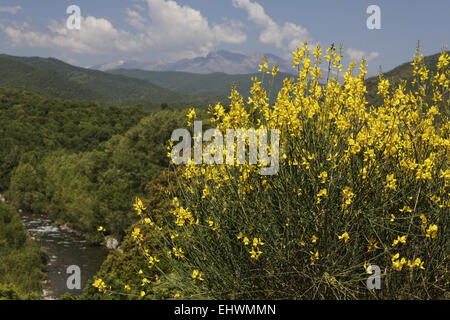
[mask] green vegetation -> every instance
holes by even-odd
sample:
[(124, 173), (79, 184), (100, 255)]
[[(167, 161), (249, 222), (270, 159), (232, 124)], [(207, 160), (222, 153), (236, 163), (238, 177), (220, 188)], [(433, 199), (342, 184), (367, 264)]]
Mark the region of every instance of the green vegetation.
[(114, 135), (123, 133), (147, 114), (138, 107), (106, 107), (93, 103), (79, 103), (56, 99), (47, 99), (37, 95), (19, 90), (0, 87), (0, 191), (8, 189), (9, 185), (11, 172), (20, 162), (22, 157), (39, 160), (48, 153), (56, 150), (63, 149), (69, 152), (79, 152), (92, 150), (108, 140)]
[(27, 57), (20, 57), (4, 55), (0, 55), (0, 86), (18, 88), (33, 92), (49, 98), (62, 98), (77, 101), (93, 101), (103, 104), (113, 104), (117, 105), (132, 104), (138, 104), (143, 106), (147, 109), (157, 109), (162, 102), (170, 103), (173, 108), (181, 108), (193, 105), (206, 105), (213, 102), (212, 98), (181, 93), (162, 88), (147, 81), (73, 66), (53, 58)]
[[(410, 61), (403, 64), (383, 74), (383, 77), (389, 80), (392, 86), (397, 86), (403, 81), (407, 81), (407, 89), (411, 89), (410, 83), (413, 79), (413, 75), (412, 72), (413, 68)], [(377, 95), (379, 80), (380, 77), (377, 76), (366, 79), (365, 84), (367, 88), (367, 98), (370, 104), (374, 105), (378, 105), (382, 104), (382, 100), (379, 95)], [(439, 53), (429, 56), (423, 57), (423, 62), (425, 67), (429, 70), (430, 74), (434, 74), (436, 71), (436, 67), (440, 54)], [(427, 96), (430, 98), (431, 94), (430, 88), (427, 88), (426, 91)], [(447, 53), (450, 53), (448, 50)]]
[[(260, 75), (256, 74), (246, 74), (232, 75), (218, 72), (209, 74), (199, 74), (183, 72), (169, 71), (150, 71), (127, 69), (116, 69), (109, 73), (123, 75), (129, 77), (136, 78), (148, 81), (164, 88), (185, 93), (196, 94), (201, 95), (216, 96), (222, 99), (229, 96), (230, 88), (234, 85), (247, 98), (250, 94), (250, 89), (253, 84), (250, 78)], [(273, 95), (283, 87), (283, 79), (293, 77), (293, 74), (279, 73), (272, 85), (271, 81), (265, 81), (265, 89), (269, 92), (271, 85)], [(268, 74), (266, 77), (270, 77)]]
[(48, 257), (40, 250), (39, 245), (32, 240), (28, 239), (26, 231), (22, 224), (19, 216), (14, 208), (0, 201), (0, 300), (5, 299), (36, 299), (40, 297), (42, 289), (42, 285), (45, 275), (42, 271), (43, 267), (47, 262)]
[[(405, 163), (393, 157), (386, 159), (383, 150), (391, 146), (366, 145), (368, 154), (358, 154), (354, 142), (365, 143), (373, 136), (390, 134), (376, 111), (358, 110), (366, 119), (371, 130), (367, 139), (361, 137), (368, 129), (359, 125), (349, 110), (324, 103), (322, 95), (326, 87), (303, 78), (301, 83), (308, 93), (315, 85), (322, 88), (309, 97), (301, 108), (294, 104), (293, 92), (280, 97), (275, 116), (267, 110), (261, 123), (278, 122), (274, 125), (290, 131), (288, 160), (300, 159), (296, 165), (283, 163), (277, 176), (264, 178), (253, 172), (230, 171), (225, 175), (211, 167), (199, 172), (186, 167), (169, 168), (167, 143), (173, 130), (186, 125), (186, 106), (225, 101), (232, 84), (247, 97), (253, 84), (250, 75), (231, 76), (224, 74), (198, 75), (180, 72), (151, 72), (136, 70), (117, 70), (112, 74), (71, 66), (55, 59), (25, 58), (0, 55), (0, 84), (32, 91), (41, 95), (0, 86), (0, 187), (12, 206), (0, 202), (0, 299), (37, 298), (41, 289), (42, 266), (46, 259), (36, 243), (28, 239), (14, 207), (28, 213), (40, 213), (83, 233), (91, 243), (101, 243), (108, 234), (123, 241), (119, 250), (113, 250), (97, 275), (108, 285), (111, 294), (105, 295), (92, 286), (87, 287), (82, 299), (137, 299), (149, 279), (153, 282), (145, 290), (145, 299), (175, 298), (256, 298), (295, 297), (300, 287), (308, 298), (372, 298), (364, 287), (365, 271), (362, 264), (366, 261), (392, 268), (391, 254), (400, 247), (391, 248), (396, 236), (407, 235), (408, 247), (402, 247), (401, 256), (411, 259), (421, 258), (426, 270), (416, 278), (412, 289), (405, 285), (400, 296), (393, 291), (407, 278), (391, 278), (385, 297), (415, 298), (408, 291), (429, 284), (433, 286), (423, 297), (446, 297), (441, 288), (449, 284), (441, 274), (448, 259), (443, 253), (448, 240), (448, 224), (439, 205), (449, 203), (441, 191), (448, 170), (440, 145), (429, 145), (425, 136), (420, 156), (416, 159), (410, 146), (396, 145), (397, 150), (406, 149), (408, 161), (415, 161), (424, 168), (424, 160), (436, 152), (436, 184), (415, 180), (402, 172)], [(245, 102), (234, 91), (232, 104), (212, 111), (228, 118), (215, 119), (216, 123), (240, 127), (259, 118)], [(359, 108), (364, 105), (360, 79), (354, 78), (355, 90), (347, 94), (340, 83), (333, 83), (337, 99)], [(399, 94), (393, 88), (403, 80), (412, 80), (410, 63), (383, 74), (390, 82), (389, 99)], [(434, 139), (448, 139), (448, 132), (426, 122), (427, 97), (420, 108), (421, 130), (426, 127)], [(292, 75), (279, 73), (272, 84), (272, 76), (266, 74), (263, 86), (273, 100), (282, 87), (283, 79)], [(368, 104), (381, 105), (378, 77), (366, 79)], [(199, 219), (199, 225), (178, 225), (173, 222), (182, 207)], [(385, 188), (386, 178), (395, 164), (399, 190), (392, 194)], [(339, 125), (327, 128), (318, 118), (321, 113), (339, 118)], [(130, 210), (137, 196), (142, 198), (145, 214), (137, 215)], [(177, 247), (184, 247), (187, 260), (169, 257), (167, 253)], [(147, 111), (135, 106), (104, 106), (97, 103), (136, 103), (158, 111)], [(264, 89), (253, 90), (252, 100), (265, 105)], [(407, 205), (414, 210), (412, 220), (403, 218), (397, 213)], [(448, 91), (438, 107), (443, 115), (448, 107)], [(423, 59), (425, 66), (436, 64), (438, 55)], [(351, 196), (348, 207), (343, 207), (343, 189)], [(367, 251), (368, 244), (373, 238), (381, 249)], [(402, 131), (393, 141), (397, 143), (411, 137)], [(157, 266), (149, 264), (148, 253), (159, 258)], [(434, 226), (440, 227), (437, 239), (425, 236), (432, 233)], [(196, 109), (197, 119), (206, 119), (206, 111)], [(390, 109), (385, 109), (387, 122), (394, 118)], [(142, 240), (136, 242), (136, 228), (140, 229)], [(287, 129), (281, 125), (295, 123), (298, 127)], [(410, 267), (411, 272), (420, 272), (420, 265)], [(26, 272), (18, 273), (16, 265), (23, 265)], [(205, 281), (199, 280), (195, 270), (203, 273)], [(361, 176), (365, 165), (369, 179)], [(392, 223), (391, 211), (398, 215)], [(244, 236), (249, 238), (250, 244), (243, 243)], [(172, 202), (174, 195), (181, 201)], [(100, 225), (107, 231), (98, 232)], [(436, 67), (429, 67), (431, 75)]]
[[(173, 129), (184, 125), (185, 111), (173, 111), (169, 109), (158, 112), (145, 112), (137, 107), (107, 107), (92, 103), (71, 102), (59, 99), (47, 99), (31, 93), (9, 88), (0, 88), (0, 124), (1, 190), (6, 191), (7, 198), (16, 209), (21, 208), (24, 212), (43, 214), (60, 223), (67, 223), (70, 227), (82, 231), (91, 242), (102, 242), (104, 236), (96, 231), (99, 225), (105, 226), (107, 233), (121, 239), (127, 227), (136, 219), (128, 213), (134, 197), (144, 192), (145, 185), (168, 166), (166, 144)], [(23, 273), (31, 279), (41, 279), (33, 268), (34, 257), (39, 248), (31, 242), (24, 242), (22, 246), (15, 246), (15, 251), (5, 251), (0, 262), (1, 279), (0, 296), (13, 299), (34, 297), (34, 290), (41, 290), (34, 284), (29, 284), (17, 274), (13, 273), (12, 263), (24, 265)], [(8, 206), (8, 216), (15, 214), (11, 227), (0, 229), (0, 237), (11, 239), (20, 237), (18, 228), (24, 232), (17, 214)]]
[[(3, 187), (8, 190), (8, 196), (14, 206), (30, 213), (42, 213), (61, 223), (67, 223), (72, 227), (84, 232), (92, 242), (100, 242), (103, 238), (96, 230), (99, 225), (107, 227), (108, 233), (120, 238), (124, 235), (124, 231), (133, 221), (128, 213), (134, 197), (143, 193), (146, 183), (159, 174), (162, 169), (168, 166), (167, 150), (165, 145), (174, 129), (184, 125), (185, 111), (162, 110), (158, 112), (146, 113), (135, 107), (102, 107), (95, 104), (83, 104), (54, 100), (48, 100), (16, 90), (3, 89), (1, 142), (4, 146), (2, 155)], [(141, 118), (140, 122), (134, 125)]]

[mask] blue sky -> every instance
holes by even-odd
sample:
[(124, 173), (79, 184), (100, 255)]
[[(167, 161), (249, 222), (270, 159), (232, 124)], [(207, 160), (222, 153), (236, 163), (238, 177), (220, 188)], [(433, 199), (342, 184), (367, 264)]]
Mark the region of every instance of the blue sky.
[[(385, 71), (412, 58), (418, 40), (420, 39), (423, 55), (434, 54), (449, 45), (450, 18), (450, 0), (415, 1), (411, 0), (382, 1), (350, 0), (341, 1), (331, 0), (306, 1), (302, 0), (186, 0), (167, 1), (163, 0), (125, 0), (121, 1), (93, 0), (42, 0), (36, 1), (0, 0), (0, 52), (9, 54), (26, 56), (35, 55), (56, 57), (80, 66), (88, 66), (122, 59), (161, 60), (170, 61), (202, 55), (221, 49), (239, 52), (266, 52), (288, 57), (295, 44), (305, 40), (327, 46), (331, 43), (343, 44), (348, 58), (358, 58), (362, 56), (369, 58), (369, 74), (376, 74), (379, 66)], [(65, 25), (67, 17), (66, 8), (73, 4), (80, 6), (83, 19), (80, 30), (68, 30)], [(369, 30), (366, 26), (366, 7), (375, 4), (381, 8), (381, 30)]]

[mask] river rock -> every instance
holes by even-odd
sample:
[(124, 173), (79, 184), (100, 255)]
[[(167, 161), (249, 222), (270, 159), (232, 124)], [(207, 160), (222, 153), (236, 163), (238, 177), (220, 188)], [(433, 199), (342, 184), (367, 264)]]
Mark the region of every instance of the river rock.
[(109, 249), (113, 250), (118, 248), (119, 244), (118, 240), (111, 236), (106, 236), (105, 239), (105, 245), (107, 249)]
[(60, 231), (61, 230), (72, 234), (74, 234), (79, 237), (83, 237), (83, 233), (77, 230), (73, 229), (66, 223), (59, 226)]

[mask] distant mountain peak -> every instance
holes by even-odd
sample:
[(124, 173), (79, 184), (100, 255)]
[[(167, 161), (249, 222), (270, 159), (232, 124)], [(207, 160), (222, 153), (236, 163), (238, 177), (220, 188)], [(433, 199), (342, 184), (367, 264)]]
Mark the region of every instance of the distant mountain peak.
[(105, 71), (121, 68), (122, 69), (139, 69), (149, 71), (178, 71), (203, 74), (207, 74), (216, 72), (220, 72), (230, 74), (245, 74), (257, 72), (258, 66), (261, 62), (264, 55), (268, 58), (269, 65), (279, 64), (280, 71), (290, 73), (292, 70), (288, 61), (273, 54), (267, 53), (261, 53), (247, 54), (228, 51), (223, 49), (211, 52), (204, 57), (201, 56), (189, 59), (184, 59), (174, 62), (168, 63), (161, 61), (156, 62), (152, 61), (147, 62), (134, 60), (122, 60), (92, 67), (92, 68)]

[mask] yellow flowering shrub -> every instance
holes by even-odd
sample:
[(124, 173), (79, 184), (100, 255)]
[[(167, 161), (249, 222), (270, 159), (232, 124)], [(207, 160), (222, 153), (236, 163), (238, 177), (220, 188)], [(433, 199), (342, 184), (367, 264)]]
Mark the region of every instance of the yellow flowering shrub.
[[(298, 72), (295, 78), (285, 79), (273, 105), (269, 104), (271, 94), (262, 89), (262, 80), (276, 76), (278, 68), (270, 68), (265, 59), (260, 67), (262, 79), (252, 79), (251, 97), (246, 102), (234, 87), (227, 107), (219, 103), (210, 107), (211, 123), (223, 132), (227, 129), (278, 129), (280, 133), (280, 165), (277, 175), (262, 176), (259, 169), (265, 163), (249, 164), (199, 165), (192, 163), (177, 168), (179, 174), (168, 184), (167, 195), (171, 205), (163, 219), (146, 229), (163, 253), (156, 259), (150, 251), (152, 270), (158, 272), (160, 264), (170, 265), (171, 271), (159, 272), (159, 280), (170, 282), (174, 289), (174, 296), (184, 298), (253, 299), (280, 299), (429, 298), (448, 297), (450, 174), (448, 155), (450, 146), (448, 117), (449, 55), (443, 52), (434, 73), (426, 68), (418, 51), (413, 62), (413, 82), (402, 81), (394, 86), (380, 74), (378, 88), (381, 105), (368, 104), (365, 82), (366, 62), (362, 59), (357, 70), (355, 61), (344, 71), (342, 63), (343, 51), (332, 46), (323, 53), (319, 46), (312, 49), (305, 43), (293, 53), (294, 67)], [(378, 265), (381, 270), (382, 290), (367, 290), (367, 266)], [(151, 218), (152, 207), (145, 208), (138, 199), (134, 208), (142, 219)], [(142, 243), (141, 231), (134, 229), (132, 237)], [(188, 116), (189, 125), (195, 117), (192, 109)]]

